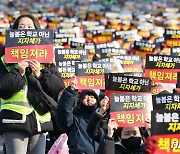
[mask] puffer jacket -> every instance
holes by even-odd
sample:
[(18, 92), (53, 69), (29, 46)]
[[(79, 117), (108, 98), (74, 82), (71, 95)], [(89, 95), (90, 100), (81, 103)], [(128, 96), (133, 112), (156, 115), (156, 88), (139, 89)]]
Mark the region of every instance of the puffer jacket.
[(105, 135), (106, 133), (107, 135), (108, 130), (107, 123), (108, 123), (110, 108), (106, 111), (105, 115), (101, 115), (97, 112), (101, 109), (99, 108), (97, 108), (93, 114), (92, 114), (87, 127), (87, 132), (89, 136), (97, 142), (99, 143), (101, 140)]
[[(3, 109), (2, 109), (0, 113), (0, 133), (2, 133), (8, 131), (19, 130), (27, 132), (30, 135), (35, 134), (41, 132), (45, 132), (53, 130), (52, 120), (48, 121), (41, 122), (38, 117), (38, 115), (35, 110), (31, 110), (33, 111), (28, 115), (24, 115), (16, 112), (11, 110)], [(4, 56), (4, 47), (2, 47), (0, 51), (0, 98), (4, 99), (8, 99), (25, 87), (26, 83), (26, 79), (25, 76), (22, 77), (19, 72), (18, 68), (14, 68), (14, 64), (4, 64), (2, 60), (2, 56)], [(56, 74), (58, 74), (58, 70), (57, 70), (54, 65), (53, 67), (48, 69), (46, 68), (42, 69), (40, 78), (38, 79), (44, 91), (55, 100), (57, 99), (59, 91), (63, 89), (64, 88), (64, 84), (62, 78), (61, 78)], [(21, 120), (25, 117), (26, 120), (22, 122), (12, 123), (3, 123), (3, 119), (17, 120)], [(7, 65), (12, 69), (9, 71), (7, 70), (5, 65)], [(39, 127), (39, 123), (40, 125), (42, 127)]]
[[(69, 153), (72, 154), (95, 154), (99, 144), (89, 137), (86, 131), (89, 120), (92, 113), (93, 112), (87, 112), (83, 110), (81, 106), (82, 100), (86, 94), (90, 92), (90, 93), (94, 95), (97, 100), (98, 100), (98, 96), (95, 92), (91, 90), (87, 91), (83, 91), (79, 94), (78, 107), (74, 108), (73, 107), (74, 100), (77, 98), (77, 92), (70, 89), (72, 88), (68, 87), (69, 88), (66, 88), (62, 94), (58, 104), (57, 111), (57, 120), (59, 125), (61, 129), (65, 131), (68, 136), (68, 141)], [(98, 103), (99, 105), (99, 100)]]

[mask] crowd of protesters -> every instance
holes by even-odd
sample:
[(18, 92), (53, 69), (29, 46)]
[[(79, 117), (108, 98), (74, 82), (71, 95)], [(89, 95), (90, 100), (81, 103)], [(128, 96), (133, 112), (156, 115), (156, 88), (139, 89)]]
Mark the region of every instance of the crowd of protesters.
[[(138, 0), (132, 1), (109, 0), (103, 1), (82, 1), (75, 1), (9, 1), (2, 1), (0, 9), (1, 13), (0, 18), (0, 42), (1, 46), (0, 51), (0, 96), (1, 100), (0, 121), (0, 133), (4, 140), (4, 152), (8, 154), (42, 154), (47, 153), (52, 154), (49, 150), (53, 147), (60, 135), (66, 135), (66, 145), (64, 145), (64, 152), (58, 153), (83, 154), (132, 154), (148, 154), (155, 153), (157, 146), (157, 141), (151, 135), (151, 119), (149, 118), (145, 127), (122, 127), (118, 125), (115, 119), (111, 118), (110, 113), (110, 98), (105, 95), (106, 89), (78, 89), (78, 75), (72, 74), (69, 78), (69, 84), (65, 83), (65, 80), (56, 62), (50, 63), (41, 63), (36, 60), (23, 60), (17, 63), (6, 63), (5, 58), (5, 32), (9, 29), (15, 30), (16, 29), (48, 29), (54, 31), (54, 48), (73, 48), (71, 41), (74, 42), (93, 45), (95, 47), (89, 50), (88, 57), (85, 61), (101, 61), (101, 55), (95, 45), (100, 44), (112, 43), (114, 48), (121, 48), (126, 50), (126, 55), (138, 55), (138, 52), (132, 52), (133, 48), (134, 42), (139, 41), (146, 43), (155, 44), (155, 49), (152, 54), (163, 55), (170, 55), (171, 48), (175, 47), (179, 49), (180, 44), (168, 46), (165, 41), (160, 44), (156, 45), (155, 39), (164, 37), (165, 30), (176, 30), (178, 35), (177, 42), (179, 42), (180, 20), (180, 2), (171, 0), (167, 1), (142, 1)], [(50, 111), (42, 114), (33, 106), (35, 99), (35, 95), (31, 89), (35, 85), (35, 90), (43, 91), (47, 97), (48, 101), (57, 103), (57, 108), (55, 112)], [(140, 72), (144, 73), (145, 63), (145, 56), (140, 53), (142, 60)], [(166, 93), (171, 93), (175, 92), (176, 86), (174, 83), (173, 88), (165, 89), (161, 89), (161, 91), (167, 90)], [(117, 73), (128, 72), (121, 63)], [(69, 35), (73, 33), (74, 37), (69, 39), (65, 33)], [(116, 37), (112, 36), (118, 32), (122, 34)], [(58, 34), (62, 34), (63, 37), (57, 38)], [(97, 32), (101, 37), (97, 38)], [(64, 37), (67, 41), (62, 41)], [(62, 33), (61, 30), (67, 31)], [(36, 103), (42, 103), (37, 101)]]

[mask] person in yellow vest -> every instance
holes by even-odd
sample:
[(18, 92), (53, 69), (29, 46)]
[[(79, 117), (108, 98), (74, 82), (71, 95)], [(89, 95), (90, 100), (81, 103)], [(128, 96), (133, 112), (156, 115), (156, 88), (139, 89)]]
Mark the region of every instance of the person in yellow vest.
[[(27, 74), (31, 74), (40, 84), (45, 93), (53, 99), (57, 100), (59, 92), (64, 88), (64, 83), (58, 71), (55, 67), (50, 64), (44, 64), (42, 69), (40, 63), (36, 60), (24, 60), (16, 64), (9, 64), (5, 63), (4, 58), (4, 48), (1, 48), (0, 53), (0, 96), (1, 100), (0, 123), (0, 132), (4, 139), (6, 154), (45, 154), (46, 138), (47, 132), (52, 130), (53, 128), (50, 111), (45, 114), (41, 115), (32, 107), (30, 100), (27, 97), (29, 92), (27, 87), (29, 86), (27, 80)], [(40, 29), (40, 25), (37, 19), (33, 15), (29, 14), (21, 14), (15, 21), (11, 29)], [(49, 65), (51, 67), (45, 67)]]

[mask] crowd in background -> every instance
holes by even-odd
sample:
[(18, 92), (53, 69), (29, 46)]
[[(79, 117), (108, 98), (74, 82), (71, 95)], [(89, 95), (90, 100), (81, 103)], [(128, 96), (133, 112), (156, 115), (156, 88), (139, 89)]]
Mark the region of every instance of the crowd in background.
[[(0, 131), (5, 141), (5, 149), (8, 154), (15, 154), (18, 150), (22, 153), (26, 153), (25, 148), (31, 153), (44, 154), (46, 149), (46, 154), (55, 141), (62, 134), (67, 134), (68, 139), (65, 151), (74, 154), (92, 154), (99, 153), (108, 154), (112, 153), (119, 154), (124, 153), (149, 154), (155, 151), (156, 141), (150, 138), (150, 126), (151, 120), (147, 121), (147, 127), (128, 127), (122, 128), (109, 116), (109, 98), (105, 94), (105, 89), (101, 90), (100, 93), (96, 93), (98, 89), (90, 90), (85, 89), (78, 92), (77, 84), (78, 85), (76, 76), (72, 75), (69, 86), (63, 83), (63, 77), (54, 64), (45, 64), (44, 68), (40, 70), (40, 63), (36, 61), (25, 61), (17, 63), (19, 68), (7, 69), (5, 63), (1, 58), (0, 69), (0, 96), (2, 104), (0, 117), (1, 121)], [(113, 42), (114, 46), (125, 49), (127, 55), (134, 55), (131, 51), (133, 46), (130, 46), (136, 41), (142, 41), (154, 44), (156, 39), (163, 37), (166, 29), (175, 30), (180, 31), (180, 1), (171, 0), (163, 1), (139, 0), (131, 1), (111, 0), (89, 1), (77, 0), (73, 1), (69, 0), (36, 0), (32, 1), (20, 0), (0, 1), (0, 35), (1, 51), (0, 56), (4, 57), (5, 33), (7, 29), (27, 29), (26, 25), (29, 21), (22, 22), (24, 17), (32, 20), (30, 29), (50, 29), (54, 31), (54, 48), (72, 48), (70, 39), (63, 43), (56, 35), (64, 29), (72, 29), (75, 34), (73, 41), (80, 43), (92, 43), (93, 45)], [(33, 109), (24, 105), (26, 110), (22, 109), (16, 107), (18, 101), (14, 102), (16, 94), (25, 89), (24, 86), (29, 86), (37, 83), (39, 89), (43, 90), (54, 101), (58, 103), (56, 113), (47, 113), (41, 116)], [(93, 38), (93, 31), (104, 30), (113, 30), (113, 32), (120, 31), (124, 32), (118, 41), (112, 36), (99, 39)], [(163, 42), (154, 52), (155, 54), (170, 55), (171, 48)], [(97, 61), (101, 60), (100, 53), (96, 51), (96, 48), (92, 48), (93, 52), (89, 54), (88, 61)], [(18, 118), (16, 120), (23, 120), (24, 114), (28, 122), (18, 124), (3, 122), (4, 119)], [(141, 55), (142, 61), (142, 73), (145, 66), (145, 58)], [(14, 106), (8, 106), (8, 101), (13, 98)], [(12, 141), (15, 138), (24, 139), (24, 142)], [(167, 93), (173, 93), (172, 89), (161, 89), (169, 91)], [(28, 101), (30, 102), (33, 96), (29, 94)], [(26, 96), (22, 101), (27, 103)], [(33, 148), (39, 144), (39, 149)], [(45, 132), (49, 132), (49, 138)], [(126, 72), (124, 68), (122, 67), (123, 72)], [(24, 27), (20, 27), (21, 22)], [(22, 148), (18, 147), (23, 144)], [(54, 126), (54, 132), (52, 127), (50, 126)]]

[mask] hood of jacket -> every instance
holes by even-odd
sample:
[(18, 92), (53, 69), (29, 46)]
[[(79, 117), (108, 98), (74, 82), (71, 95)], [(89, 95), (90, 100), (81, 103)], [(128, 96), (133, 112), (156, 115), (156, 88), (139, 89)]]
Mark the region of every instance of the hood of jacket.
[(97, 102), (97, 107), (100, 107), (100, 104), (99, 97), (94, 90), (84, 90), (79, 94), (78, 99), (78, 106), (80, 106), (81, 105), (83, 100), (85, 96), (86, 95), (90, 95), (94, 96)]

